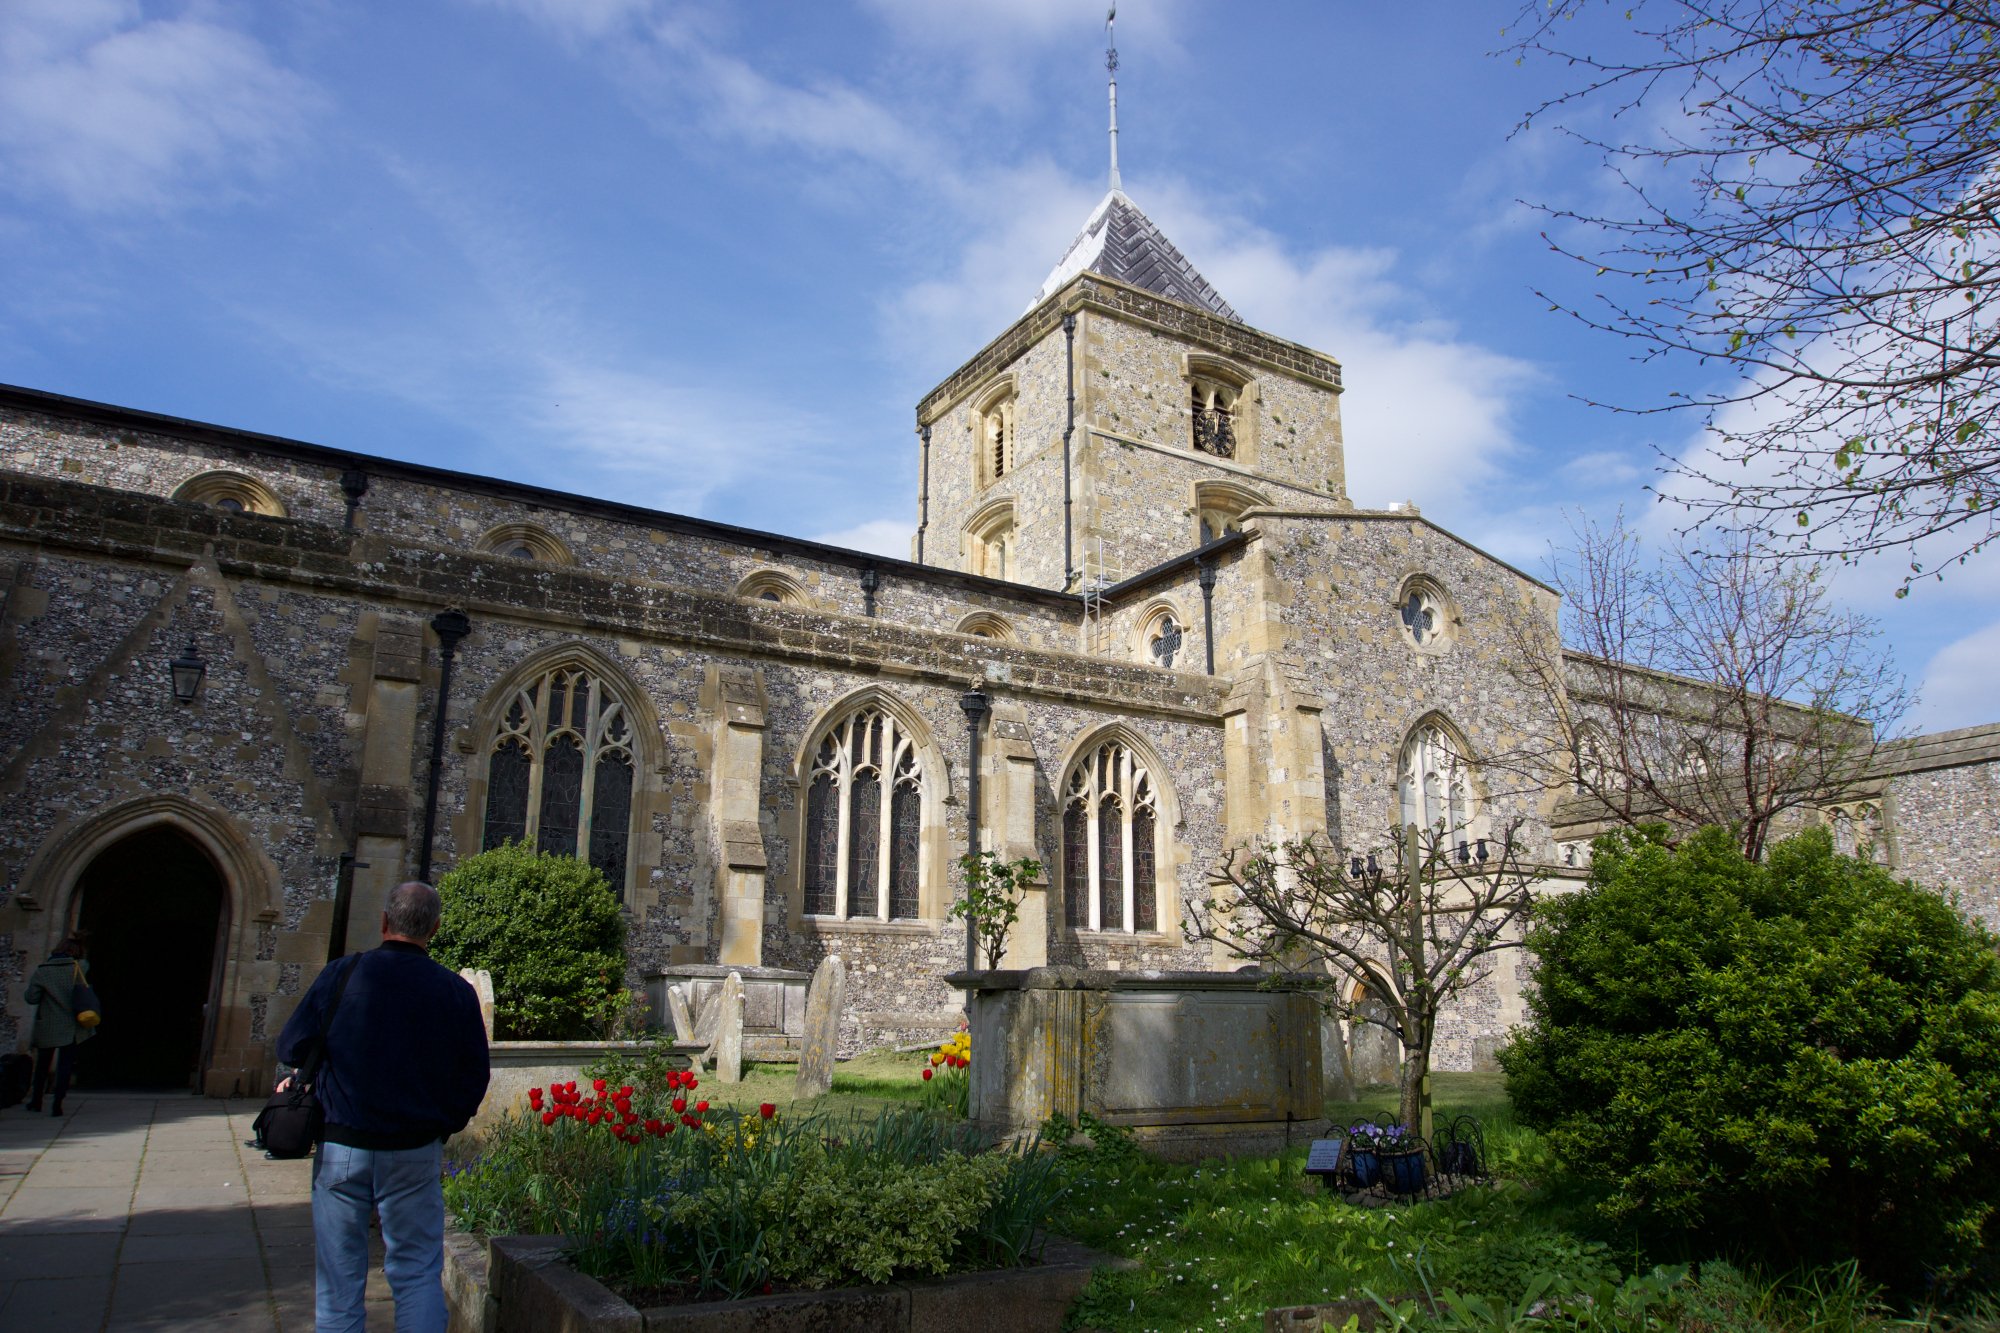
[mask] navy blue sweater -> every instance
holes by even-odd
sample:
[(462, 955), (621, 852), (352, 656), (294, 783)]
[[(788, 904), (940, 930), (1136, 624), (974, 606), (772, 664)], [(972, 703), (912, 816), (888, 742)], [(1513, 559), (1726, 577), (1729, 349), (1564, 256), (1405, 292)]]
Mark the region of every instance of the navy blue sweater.
[(364, 1149), (397, 1150), (423, 1146), (464, 1128), (478, 1109), (490, 1078), (487, 1045), (476, 996), (468, 982), (431, 960), (418, 945), (388, 940), (374, 950), (325, 967), (290, 1018), (278, 1041), (278, 1058), (286, 1064), (303, 1064), (322, 1034), (340, 974), (355, 967), (335, 1015), (316, 1091), (326, 1115), (326, 1140)]

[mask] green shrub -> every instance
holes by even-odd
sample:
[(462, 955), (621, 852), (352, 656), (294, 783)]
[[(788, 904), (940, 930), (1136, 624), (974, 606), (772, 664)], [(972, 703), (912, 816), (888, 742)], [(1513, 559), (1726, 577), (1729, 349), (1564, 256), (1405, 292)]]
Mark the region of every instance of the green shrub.
[(494, 975), (496, 1036), (503, 1039), (586, 1039), (601, 1035), (624, 1009), (624, 925), (617, 898), (599, 870), (573, 857), (537, 853), (512, 843), (465, 859), (438, 883), (443, 903), (442, 925), (431, 947), (432, 956), (453, 969), (484, 968)]
[(1964, 1272), (1993, 1237), (1994, 1181), (2000, 1178), (2000, 967), (1991, 935), (1962, 921), (1945, 901), (1874, 866), (1836, 854), (1823, 831), (1778, 844), (1761, 865), (1745, 861), (1725, 830), (1708, 829), (1674, 850), (1630, 832), (1599, 840), (1589, 888), (1541, 904), (1527, 941), (1535, 956), (1529, 1023), (1501, 1058), (1521, 1121), (1543, 1131), (1562, 1162), (1608, 1189), (1603, 1207), (1659, 1238), (1700, 1239), (1705, 1252), (1738, 1252), (1784, 1268), (1858, 1258), (1868, 1277), (1902, 1288)]

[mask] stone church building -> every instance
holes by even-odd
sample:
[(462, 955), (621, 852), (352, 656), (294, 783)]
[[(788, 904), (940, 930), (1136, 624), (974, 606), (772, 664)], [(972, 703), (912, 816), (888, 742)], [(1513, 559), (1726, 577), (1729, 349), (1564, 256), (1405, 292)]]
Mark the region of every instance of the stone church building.
[[(916, 536), (907, 562), (622, 504), (18, 388), (0, 391), (0, 1041), (25, 1042), (21, 978), (70, 929), (87, 929), (109, 1023), (82, 1054), (86, 1081), (187, 1082), (218, 1095), (261, 1088), (284, 1017), (328, 958), (373, 944), (386, 889), (509, 838), (590, 858), (623, 896), (635, 983), (679, 963), (810, 968), (831, 952), (849, 963), (848, 1047), (923, 1037), (956, 1023), (963, 930), (946, 916), (968, 843), (1042, 862), (1007, 961), (1135, 969), (1233, 966), (1185, 935), (1228, 848), (1321, 830), (1363, 844), (1396, 821), (1445, 822), (1471, 844), (1513, 826), (1553, 887), (1580, 874), (1564, 782), (1508, 776), (1486, 757), (1561, 748), (1554, 718), (1508, 667), (1506, 624), (1555, 635), (1556, 593), (1406, 508), (1359, 508), (1346, 491), (1338, 361), (1245, 324), (1135, 204), (1114, 188), (1024, 313), (918, 404)], [(1901, 746), (1860, 810), (1891, 861), (1995, 922), (1996, 729), (1976, 729)], [(1509, 960), (1456, 1012), (1438, 1044), (1440, 1068), (1479, 1063), (1521, 1012), (1520, 970)]]

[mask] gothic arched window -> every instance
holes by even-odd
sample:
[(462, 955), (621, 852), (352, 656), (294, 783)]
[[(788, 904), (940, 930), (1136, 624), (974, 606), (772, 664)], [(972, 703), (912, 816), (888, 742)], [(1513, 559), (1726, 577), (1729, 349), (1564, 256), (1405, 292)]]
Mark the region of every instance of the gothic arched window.
[(869, 705), (831, 725), (810, 760), (805, 806), (804, 913), (842, 918), (915, 919), (921, 916), (921, 834), (925, 773), (914, 736), (888, 711)]
[(1143, 762), (1127, 745), (1110, 739), (1087, 752), (1073, 768), (1066, 783), (1062, 826), (1066, 921), (1075, 929), (1134, 932), (1157, 930), (1160, 915), (1158, 899), (1159, 817), (1156, 787)]
[(635, 742), (624, 703), (597, 677), (577, 665), (554, 667), (516, 692), (504, 711), (490, 750), (482, 845), (487, 850), (515, 840), (543, 852), (584, 857), (604, 874), (622, 899), (627, 886), (635, 772)]
[(1472, 824), (1474, 813), (1469, 764), (1456, 740), (1440, 724), (1428, 723), (1419, 727), (1407, 740), (1401, 752), (1399, 768), (1400, 822), (1443, 835), (1449, 842), (1464, 837)]

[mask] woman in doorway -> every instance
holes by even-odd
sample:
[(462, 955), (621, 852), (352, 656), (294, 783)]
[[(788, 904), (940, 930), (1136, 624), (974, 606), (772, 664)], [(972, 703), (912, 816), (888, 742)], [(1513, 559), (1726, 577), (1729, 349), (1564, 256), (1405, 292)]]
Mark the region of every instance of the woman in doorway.
[(94, 1029), (77, 1024), (71, 996), (78, 981), (87, 979), (88, 971), (82, 940), (71, 935), (36, 969), (23, 992), (23, 1001), (37, 1006), (31, 1040), (36, 1049), (31, 1095), (27, 1110), (38, 1113), (53, 1070), (51, 1115), (61, 1117), (63, 1102), (70, 1084), (76, 1047), (94, 1034)]

